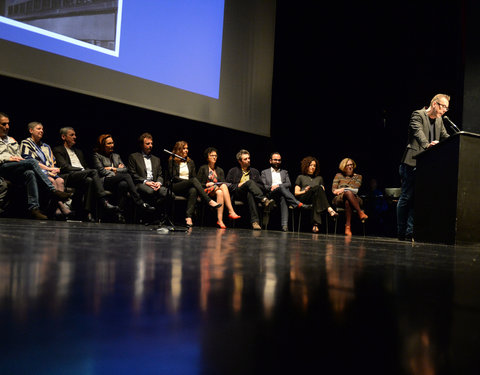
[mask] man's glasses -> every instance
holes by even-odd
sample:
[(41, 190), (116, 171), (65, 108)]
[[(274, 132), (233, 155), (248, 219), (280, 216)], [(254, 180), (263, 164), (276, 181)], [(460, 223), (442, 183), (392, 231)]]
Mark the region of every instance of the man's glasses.
[(437, 102), (436, 102), (440, 107), (441, 108), (445, 109), (446, 112), (447, 110), (448, 112), (449, 108), (447, 105)]

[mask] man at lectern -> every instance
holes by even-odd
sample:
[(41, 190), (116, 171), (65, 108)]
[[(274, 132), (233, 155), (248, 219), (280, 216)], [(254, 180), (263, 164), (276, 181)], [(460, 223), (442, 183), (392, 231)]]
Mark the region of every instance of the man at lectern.
[(443, 94), (436, 94), (432, 100), (429, 107), (414, 111), (411, 116), (408, 131), (408, 144), (402, 158), (399, 170), (401, 181), (401, 194), (398, 201), (397, 208), (397, 234), (399, 240), (411, 240), (413, 237), (413, 205), (416, 161), (415, 156), (421, 152), (437, 144), (441, 140), (445, 139), (449, 136), (445, 128), (442, 117), (449, 109), (450, 96)]

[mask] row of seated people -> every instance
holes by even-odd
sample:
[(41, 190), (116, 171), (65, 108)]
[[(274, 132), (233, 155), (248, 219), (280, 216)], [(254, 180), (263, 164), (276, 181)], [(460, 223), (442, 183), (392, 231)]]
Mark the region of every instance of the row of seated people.
[[(59, 210), (65, 215), (71, 214), (62, 201), (68, 198), (68, 193), (62, 193), (65, 187), (74, 188), (72, 208), (83, 220), (90, 220), (92, 210), (95, 205), (106, 211), (123, 212), (129, 196), (141, 210), (160, 212), (167, 195), (160, 158), (152, 154), (153, 136), (147, 132), (139, 137), (139, 151), (130, 155), (125, 166), (119, 154), (114, 152), (114, 138), (109, 134), (99, 135), (93, 158), (94, 168), (88, 168), (83, 152), (75, 146), (76, 138), (75, 130), (70, 127), (61, 128), (60, 133), (63, 144), (52, 149), (42, 141), (43, 125), (37, 122), (30, 123), (28, 127), (31, 136), (18, 144), (13, 138), (8, 137), (9, 117), (0, 112), (0, 176), (27, 185), (28, 206), (33, 218), (46, 219), (39, 206), (38, 200), (34, 203), (30, 203), (30, 185), (44, 183), (49, 190), (64, 194), (61, 199), (54, 195)], [(319, 174), (319, 162), (313, 156), (305, 157), (301, 163), (301, 173), (296, 180), (293, 194), (288, 172), (281, 168), (281, 156), (277, 151), (270, 156), (271, 167), (260, 172), (250, 166), (250, 153), (246, 150), (240, 150), (237, 154), (238, 166), (230, 169), (227, 174), (217, 165), (218, 151), (212, 146), (205, 151), (206, 164), (201, 166), (197, 173), (194, 161), (188, 157), (188, 144), (182, 140), (175, 144), (166, 169), (166, 180), (170, 182), (173, 193), (187, 198), (185, 224), (192, 227), (197, 197), (217, 211), (217, 225), (221, 228), (226, 228), (223, 218), (225, 206), (228, 211), (228, 217), (233, 220), (240, 218), (232, 204), (232, 199), (243, 201), (247, 204), (252, 229), (260, 230), (258, 204), (269, 210), (276, 205), (280, 206), (282, 231), (288, 230), (288, 207), (311, 210), (312, 232), (318, 232), (322, 221), (321, 213), (326, 211), (332, 216), (338, 215), (327, 200), (323, 179)], [(353, 160), (346, 158), (340, 164), (341, 172), (335, 176), (332, 186), (335, 207), (345, 207), (346, 217), (345, 233), (349, 236), (352, 213), (355, 209), (362, 221), (368, 217), (360, 208), (361, 202), (358, 192), (363, 177), (353, 172), (356, 166)], [(27, 178), (24, 172), (32, 169), (36, 178)], [(107, 198), (113, 191), (116, 205), (110, 204)]]

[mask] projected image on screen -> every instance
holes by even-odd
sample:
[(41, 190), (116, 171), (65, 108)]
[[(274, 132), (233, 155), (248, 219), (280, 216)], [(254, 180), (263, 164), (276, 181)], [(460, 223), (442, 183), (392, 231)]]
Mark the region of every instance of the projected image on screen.
[(92, 48), (100, 51), (107, 49), (115, 52), (117, 48), (116, 40), (118, 40), (117, 33), (120, 29), (120, 24), (117, 20), (119, 5), (119, 0), (5, 0), (5, 6), (0, 9), (0, 15), (12, 21), (11, 24), (25, 29), (76, 44), (76, 40), (84, 43), (85, 48), (92, 45), (100, 48)]
[(224, 10), (224, 0), (105, 1), (97, 0), (0, 0), (0, 6), (6, 16), (0, 16), (0, 38), (34, 48), (137, 77), (217, 99), (219, 95)]

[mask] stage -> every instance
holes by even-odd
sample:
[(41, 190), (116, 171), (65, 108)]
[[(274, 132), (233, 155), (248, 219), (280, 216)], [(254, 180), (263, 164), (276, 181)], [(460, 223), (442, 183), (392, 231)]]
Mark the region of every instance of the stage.
[(0, 374), (136, 374), (334, 374), (479, 374), (480, 367), (480, 246), (451, 246), (401, 242), (391, 238), (295, 233), (193, 227), (189, 232), (160, 233), (153, 226), (0, 219)]

